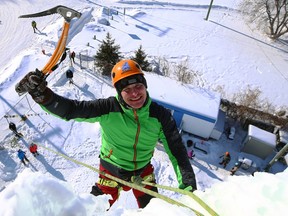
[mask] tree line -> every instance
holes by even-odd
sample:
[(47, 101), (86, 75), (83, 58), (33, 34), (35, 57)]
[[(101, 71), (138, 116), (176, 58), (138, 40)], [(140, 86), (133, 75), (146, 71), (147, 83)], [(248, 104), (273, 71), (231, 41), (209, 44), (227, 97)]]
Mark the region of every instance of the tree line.
[(258, 29), (263, 32), (267, 35), (272, 39), (277, 39), (284, 35), (288, 33), (288, 0), (243, 0), (240, 5), (240, 10), (244, 15), (249, 23), (253, 24)]
[[(99, 70), (102, 75), (106, 76), (110, 76), (111, 72), (112, 69), (115, 64), (123, 58), (120, 51), (120, 45), (119, 45), (115, 43), (115, 39), (112, 38), (110, 33), (107, 33), (106, 38), (103, 40), (98, 49), (95, 56), (95, 65)], [(150, 64), (146, 58), (148, 56), (147, 55), (140, 44), (140, 47), (135, 51), (135, 55), (130, 58), (131, 59), (137, 62), (142, 69), (143, 70), (148, 72), (152, 70), (150, 66)]]

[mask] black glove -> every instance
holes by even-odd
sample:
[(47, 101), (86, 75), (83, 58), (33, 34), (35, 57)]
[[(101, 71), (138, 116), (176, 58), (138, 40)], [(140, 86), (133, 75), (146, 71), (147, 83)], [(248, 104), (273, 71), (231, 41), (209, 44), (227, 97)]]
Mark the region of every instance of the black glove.
[(39, 71), (35, 71), (37, 72), (29, 72), (15, 87), (16, 92), (20, 95), (21, 95), (27, 92), (31, 95), (35, 102), (39, 103), (43, 103), (47, 101), (51, 95), (50, 91), (47, 87), (47, 80), (46, 82), (44, 75)]
[(138, 185), (142, 187), (145, 185), (142, 184), (143, 178), (139, 176), (132, 176), (131, 178), (131, 182), (136, 184), (137, 185)]

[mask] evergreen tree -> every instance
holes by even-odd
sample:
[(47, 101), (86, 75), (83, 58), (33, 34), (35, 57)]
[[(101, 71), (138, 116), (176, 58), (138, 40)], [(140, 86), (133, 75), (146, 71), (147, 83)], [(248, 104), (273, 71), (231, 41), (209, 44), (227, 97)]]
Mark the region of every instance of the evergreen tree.
[(98, 67), (101, 72), (102, 75), (110, 76), (113, 66), (119, 61), (121, 57), (119, 49), (120, 49), (120, 45), (116, 45), (115, 43), (115, 39), (112, 39), (112, 38), (109, 32), (108, 32), (105, 39), (99, 47), (98, 51), (96, 52), (95, 59), (95, 66)]
[(152, 71), (151, 66), (150, 68), (150, 63), (146, 60), (147, 54), (146, 55), (143, 49), (142, 50), (142, 45), (140, 45), (140, 47), (135, 52), (135, 57), (132, 57), (131, 59), (137, 62), (144, 71)]

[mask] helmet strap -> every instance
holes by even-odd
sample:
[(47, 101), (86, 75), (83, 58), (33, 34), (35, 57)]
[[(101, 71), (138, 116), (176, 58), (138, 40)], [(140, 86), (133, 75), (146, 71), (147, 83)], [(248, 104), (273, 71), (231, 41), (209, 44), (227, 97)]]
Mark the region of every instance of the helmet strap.
[(129, 106), (124, 100), (121, 94), (122, 93), (117, 90), (118, 96), (118, 100), (121, 105), (125, 108), (127, 109), (131, 109), (132, 107)]

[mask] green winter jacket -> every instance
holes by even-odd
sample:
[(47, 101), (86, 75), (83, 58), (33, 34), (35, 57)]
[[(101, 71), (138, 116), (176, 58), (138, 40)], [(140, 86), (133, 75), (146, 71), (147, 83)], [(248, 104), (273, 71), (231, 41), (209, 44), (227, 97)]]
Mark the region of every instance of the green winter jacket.
[(169, 111), (162, 106), (154, 102), (147, 95), (147, 100), (145, 104), (142, 108), (137, 110), (124, 108), (118, 101), (118, 97), (111, 97), (104, 99), (99, 99), (91, 101), (81, 101), (71, 100), (60, 96), (54, 93), (49, 89), (53, 99), (47, 104), (41, 106), (44, 110), (66, 120), (74, 119), (75, 121), (88, 122), (93, 123), (98, 121), (101, 126), (102, 142), (100, 158), (120, 168), (130, 171), (141, 169), (149, 163), (153, 155), (154, 149), (159, 139), (163, 144), (165, 150), (169, 156), (176, 174), (180, 189), (191, 185), (196, 190), (196, 182), (194, 172), (187, 156), (186, 150), (183, 144), (175, 122)]

